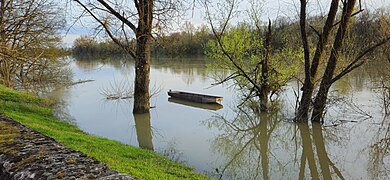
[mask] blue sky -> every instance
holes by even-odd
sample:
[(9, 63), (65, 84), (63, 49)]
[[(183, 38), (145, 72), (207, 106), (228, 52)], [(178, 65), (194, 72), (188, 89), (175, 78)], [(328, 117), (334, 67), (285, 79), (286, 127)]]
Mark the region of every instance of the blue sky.
[[(291, 17), (293, 18), (297, 16), (297, 8), (299, 8), (299, 0), (264, 0), (263, 10), (262, 17), (263, 20), (271, 19), (275, 19), (280, 16)], [(69, 18), (68, 22), (68, 26), (63, 34), (63, 44), (68, 47), (72, 47), (73, 41), (81, 35), (89, 35), (93, 34), (93, 26), (89, 27), (89, 23), (84, 20), (83, 23), (77, 22), (70, 29), (70, 24), (74, 23), (74, 19)], [(208, 23), (204, 19), (204, 15), (205, 13), (203, 8), (199, 7), (195, 8), (194, 12), (187, 12), (187, 16), (183, 21), (189, 21), (196, 26)], [(308, 0), (312, 5), (308, 10), (309, 15), (317, 14), (322, 11), (322, 13), (326, 11), (329, 5), (330, 0)], [(370, 9), (376, 9), (382, 7), (386, 7), (390, 8), (390, 0), (362, 0), (365, 6)], [(75, 16), (79, 15), (81, 9), (72, 7), (68, 9), (67, 15), (71, 15)], [(238, 10), (243, 13), (248, 8), (249, 4), (242, 1), (240, 5)], [(241, 21), (243, 20), (237, 17), (236, 21)], [(76, 5), (73, 2), (72, 5)], [(92, 20), (86, 20), (89, 21), (94, 21)]]

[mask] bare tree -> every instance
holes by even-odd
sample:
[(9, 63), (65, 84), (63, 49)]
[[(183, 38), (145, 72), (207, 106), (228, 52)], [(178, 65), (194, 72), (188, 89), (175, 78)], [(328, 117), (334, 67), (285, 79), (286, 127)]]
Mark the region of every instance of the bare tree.
[(314, 89), (315, 79), (317, 75), (318, 68), (321, 59), (324, 53), (325, 49), (324, 49), (328, 41), (331, 31), (332, 27), (334, 23), (337, 12), (337, 9), (339, 4), (339, 0), (332, 0), (329, 12), (324, 26), (321, 34), (318, 41), (316, 49), (315, 54), (312, 61), (310, 61), (310, 48), (308, 43), (307, 28), (307, 21), (306, 12), (307, 4), (306, 0), (301, 0), (300, 18), (300, 22), (302, 43), (304, 50), (305, 74), (305, 78), (304, 83), (302, 89), (303, 92), (299, 106), (297, 117), (297, 121), (307, 121), (308, 117), (309, 107), (310, 109), (311, 100)]
[(63, 27), (64, 19), (58, 4), (50, 0), (37, 0), (33, 1), (29, 0), (0, 0), (0, 83), (8, 87), (15, 87), (15, 83), (29, 83), (47, 80), (55, 79), (58, 74), (54, 72), (58, 70), (54, 65), (56, 61), (50, 48), (55, 48), (61, 40), (56, 34), (59, 29)]
[(159, 31), (163, 27), (167, 26), (170, 21), (175, 17), (177, 17), (181, 7), (181, 1), (177, 0), (137, 0), (131, 1), (127, 0), (121, 1), (107, 1), (103, 0), (91, 1), (74, 0), (84, 11), (82, 16), (87, 15), (91, 16), (98, 24), (98, 28), (103, 29), (106, 34), (117, 44), (127, 52), (131, 57), (135, 59), (135, 71), (136, 71), (134, 87), (134, 104), (133, 113), (145, 113), (149, 112), (150, 106), (149, 98), (150, 98), (149, 90), (150, 74), (150, 57), (151, 45), (153, 38), (153, 33)]
[[(339, 55), (341, 52), (346, 35), (348, 31), (351, 18), (364, 10), (362, 9), (355, 10), (357, 0), (339, 1), (341, 0), (332, 0), (326, 20), (323, 26), (322, 31), (318, 31), (307, 23), (306, 10), (307, 4), (307, 0), (301, 0), (300, 18), (301, 38), (304, 49), (305, 67), (305, 80), (302, 88), (303, 94), (299, 106), (296, 118), (297, 121), (304, 122), (308, 121), (308, 116), (312, 100), (313, 92), (316, 86), (317, 76), (319, 69), (320, 62), (324, 59), (324, 55), (326, 51), (330, 51), (329, 59), (325, 62), (326, 66), (325, 71), (320, 79), (321, 81), (318, 92), (315, 97), (311, 118), (312, 121), (321, 122), (325, 108), (329, 91), (333, 83), (335, 82), (353, 70), (367, 62), (364, 56), (373, 51), (378, 47), (386, 43), (390, 40), (390, 36), (387, 36), (369, 45), (352, 60), (351, 60), (349, 65), (348, 65), (339, 72), (335, 71), (341, 57)], [(312, 61), (310, 58), (310, 48), (308, 42), (308, 34), (306, 29), (308, 26), (316, 32), (318, 36), (318, 39), (314, 55)], [(337, 15), (339, 7), (341, 1), (342, 10), (340, 16), (340, 20), (337, 20)], [(334, 36), (333, 44), (328, 44), (333, 34)], [(334, 27), (338, 27), (337, 32), (332, 34)]]
[[(253, 98), (259, 98), (260, 110), (266, 113), (269, 109), (269, 104), (268, 100), (270, 96), (271, 92), (279, 91), (292, 76), (284, 74), (278, 73), (278, 67), (273, 66), (277, 60), (276, 56), (272, 56), (272, 49), (271, 45), (272, 37), (272, 25), (270, 19), (267, 26), (263, 26), (260, 20), (261, 10), (261, 2), (251, 1), (252, 7), (248, 12), (250, 20), (252, 24), (237, 25), (237, 27), (231, 27), (230, 21), (238, 14), (237, 8), (238, 6), (238, 1), (232, 0), (227, 0), (219, 4), (217, 2), (216, 14), (212, 14), (211, 9), (212, 5), (207, 1), (204, 2), (209, 23), (211, 25), (212, 31), (215, 37), (215, 43), (211, 43), (211, 56), (215, 59), (222, 59), (223, 65), (233, 71), (233, 73), (220, 80), (214, 85), (223, 83), (230, 80), (234, 80), (241, 89), (247, 92), (244, 98), (246, 100)], [(280, 52), (278, 57), (282, 57), (283, 52)], [(292, 59), (295, 57), (288, 57)]]

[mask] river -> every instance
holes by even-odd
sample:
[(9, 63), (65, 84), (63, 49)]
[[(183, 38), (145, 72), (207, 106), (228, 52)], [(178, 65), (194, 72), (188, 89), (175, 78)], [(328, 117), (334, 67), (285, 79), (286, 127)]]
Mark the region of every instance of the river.
[[(379, 85), (383, 77), (381, 73), (371, 67), (361, 69), (343, 79), (333, 86), (331, 102), (327, 111), (325, 126), (296, 124), (291, 121), (296, 100), (294, 92), (300, 88), (292, 81), (279, 96), (279, 110), (269, 114), (261, 114), (249, 107), (237, 107), (240, 101), (238, 92), (229, 84), (210, 87), (213, 82), (211, 73), (206, 67), (207, 61), (201, 58), (161, 59), (152, 59), (151, 70), (151, 90), (155, 93), (151, 99), (152, 108), (150, 115), (132, 115), (133, 99), (107, 100), (105, 94), (118, 90), (131, 91), (134, 77), (134, 65), (132, 61), (106, 59), (90, 61), (77, 61), (72, 59), (69, 66), (73, 73), (73, 80), (95, 80), (65, 88), (56, 89), (51, 95), (61, 101), (61, 117), (75, 124), (87, 133), (119, 141), (126, 144), (143, 147), (165, 155), (174, 160), (195, 168), (199, 172), (214, 177), (225, 179), (326, 179), (330, 178), (353, 179), (388, 179), (390, 171), (390, 141), (389, 118), (384, 116), (382, 91)], [(223, 96), (222, 107), (204, 107), (194, 104), (169, 99), (167, 93), (170, 89), (188, 91)]]

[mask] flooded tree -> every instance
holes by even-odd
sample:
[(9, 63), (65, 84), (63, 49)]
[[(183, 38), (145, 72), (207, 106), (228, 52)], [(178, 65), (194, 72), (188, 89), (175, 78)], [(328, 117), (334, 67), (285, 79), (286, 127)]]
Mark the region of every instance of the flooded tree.
[[(149, 112), (150, 106), (149, 98), (150, 98), (149, 90), (150, 76), (150, 60), (151, 46), (154, 30), (161, 30), (162, 27), (166, 26), (169, 20), (178, 16), (180, 5), (180, 1), (176, 0), (171, 1), (167, 0), (158, 1), (154, 0), (117, 1), (112, 1), (98, 0), (97, 2), (88, 0), (84, 1), (78, 0), (74, 0), (77, 4), (83, 8), (87, 14), (93, 18), (103, 30), (111, 39), (128, 53), (131, 57), (135, 59), (135, 72), (134, 95), (134, 102), (133, 113), (145, 113)], [(135, 35), (135, 41), (133, 38)]]
[[(308, 5), (306, 0), (301, 0), (300, 15), (298, 21), (301, 38), (300, 43), (303, 50), (303, 57), (299, 56), (301, 50), (294, 45), (290, 47), (286, 44), (274, 49), (267, 45), (267, 39), (273, 36), (265, 35), (273, 29), (262, 26), (255, 11), (249, 11), (254, 22), (250, 25), (237, 24), (235, 28), (230, 22), (239, 15), (236, 9), (240, 6), (237, 1), (226, 1), (223, 5), (217, 4), (215, 8), (218, 13), (212, 14), (208, 8), (213, 6), (206, 3), (206, 12), (208, 12), (208, 20), (216, 37), (215, 43), (211, 45), (218, 48), (212, 49), (211, 57), (215, 59), (222, 59), (219, 67), (234, 72), (229, 75), (222, 75), (226, 78), (220, 78), (220, 83), (232, 79), (240, 89), (248, 92), (246, 98), (258, 97), (262, 105), (260, 109), (265, 112), (268, 98), (272, 92), (280, 90), (283, 85), (294, 77), (299, 77), (298, 73), (291, 73), (296, 65), (303, 61), (302, 67), (296, 69), (304, 69), (302, 85), (302, 95), (297, 92), (297, 110), (295, 120), (301, 122), (306, 122), (310, 119), (316, 122), (322, 122), (328, 101), (331, 88), (334, 83), (365, 63), (370, 59), (366, 57), (379, 47), (389, 43), (390, 39), (387, 16), (383, 15), (373, 22), (378, 23), (377, 28), (372, 29), (354, 24), (355, 31), (349, 31), (351, 24), (356, 22), (356, 16), (363, 12), (362, 5), (355, 0), (342, 1), (338, 0), (332, 0), (329, 4), (329, 9), (325, 16), (308, 17), (307, 12)], [(290, 66), (284, 69), (277, 57), (283, 56), (284, 52), (287, 58), (283, 58), (282, 62)], [(365, 34), (370, 37), (363, 41), (359, 33)], [(388, 33), (375, 33), (379, 28)], [(293, 29), (288, 33), (299, 33)], [(262, 34), (252, 32), (262, 31)], [(279, 33), (274, 31), (273, 35)], [(284, 70), (289, 68), (290, 72)], [(285, 53), (291, 51), (295, 53)]]
[[(302, 89), (303, 93), (300, 102), (296, 120), (302, 122), (308, 121), (310, 108), (312, 104), (312, 99), (313, 93), (316, 87), (316, 82), (320, 81), (317, 93), (314, 98), (313, 108), (311, 116), (311, 120), (317, 122), (323, 121), (323, 117), (328, 97), (329, 91), (333, 83), (337, 81), (350, 72), (364, 64), (368, 60), (364, 58), (367, 54), (373, 51), (378, 47), (386, 43), (390, 40), (390, 36), (386, 36), (376, 41), (369, 44), (344, 67), (338, 67), (339, 61), (341, 61), (341, 55), (344, 41), (345, 41), (353, 17), (363, 11), (361, 4), (359, 5), (360, 9), (355, 10), (357, 5), (356, 0), (341, 1), (339, 0), (332, 0), (330, 6), (326, 19), (321, 31), (308, 24), (307, 19), (307, 0), (301, 0), (300, 13), (300, 27), (302, 44), (304, 49), (305, 71), (305, 77)], [(311, 47), (309, 46), (308, 33), (307, 27), (311, 27), (315, 31), (318, 36), (318, 40), (316, 46), (313, 58), (311, 60)], [(324, 58), (328, 59), (325, 63), (325, 69), (322, 76), (318, 79), (318, 75), (320, 72), (320, 66)], [(340, 13), (340, 19), (338, 19), (338, 13)], [(337, 26), (337, 30), (335, 33), (334, 30)], [(340, 8), (342, 12), (338, 12)], [(333, 43), (329, 43), (332, 39)], [(326, 57), (327, 51), (329, 55)]]
[(216, 78), (219, 81), (213, 85), (224, 83), (232, 79), (236, 85), (246, 94), (242, 99), (247, 99), (258, 98), (260, 103), (259, 110), (265, 112), (269, 111), (269, 100), (271, 96), (280, 91), (285, 84), (295, 75), (298, 70), (299, 58), (300, 51), (293, 51), (289, 48), (277, 51), (273, 51), (271, 44), (273, 33), (271, 19), (265, 27), (260, 20), (261, 10), (261, 3), (256, 1), (249, 1), (253, 7), (249, 11), (249, 18), (251, 23), (244, 23), (231, 27), (230, 21), (232, 21), (238, 13), (236, 9), (238, 5), (238, 1), (227, 1), (222, 5), (217, 3), (216, 11), (221, 13), (212, 14), (210, 9), (211, 5), (205, 2), (205, 5), (209, 23), (211, 27), (216, 40), (210, 41), (207, 48), (209, 56), (215, 60), (214, 69), (220, 69), (232, 71), (231, 75), (223, 75)]
[(58, 3), (50, 0), (38, 0), (34, 1), (26, 0), (11, 1), (7, 0), (0, 0), (0, 84), (12, 88), (23, 85), (37, 83), (50, 83), (54, 81), (67, 79), (63, 75), (61, 68), (62, 65), (57, 58), (60, 55), (58, 49), (61, 38), (56, 34), (63, 26), (64, 22), (64, 18)]

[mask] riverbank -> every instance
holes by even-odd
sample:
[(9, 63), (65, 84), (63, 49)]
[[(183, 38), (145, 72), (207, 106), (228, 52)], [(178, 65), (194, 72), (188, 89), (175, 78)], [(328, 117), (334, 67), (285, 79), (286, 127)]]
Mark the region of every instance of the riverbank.
[(125, 173), (135, 178), (144, 179), (208, 179), (205, 176), (197, 173), (191, 168), (171, 161), (166, 158), (151, 151), (127, 145), (108, 139), (90, 135), (82, 131), (78, 128), (65, 122), (59, 121), (53, 116), (52, 107), (55, 102), (45, 99), (38, 98), (27, 94), (14, 91), (0, 86), (0, 112), (22, 124), (36, 131), (52, 138), (70, 148), (81, 152), (87, 155), (95, 158), (101, 162), (105, 163), (110, 169), (115, 170), (121, 173)]
[(106, 180), (111, 179), (134, 180), (134, 178), (124, 174), (120, 174), (117, 172), (109, 169), (108, 167), (97, 160), (80, 152), (68, 148), (49, 137), (43, 135), (5, 116), (0, 114), (0, 179), (17, 180), (21, 179), (25, 180), (40, 179), (93, 179)]

